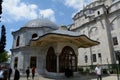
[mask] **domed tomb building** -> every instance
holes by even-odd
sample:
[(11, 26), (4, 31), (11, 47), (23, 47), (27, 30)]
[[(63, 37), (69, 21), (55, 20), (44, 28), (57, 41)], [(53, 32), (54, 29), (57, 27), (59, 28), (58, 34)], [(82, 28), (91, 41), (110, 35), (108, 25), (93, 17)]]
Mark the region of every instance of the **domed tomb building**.
[(36, 19), (30, 21), (18, 30), (14, 32), (12, 32), (13, 38), (13, 45), (11, 51), (12, 55), (11, 62), (11, 67), (14, 68), (15, 66), (19, 69), (21, 74), (24, 74), (27, 67), (29, 66), (30, 68), (35, 67), (36, 67), (36, 73), (40, 74), (44, 74), (48, 76), (64, 76), (65, 69), (68, 67), (75, 73), (73, 74), (77, 73), (78, 67), (77, 69), (78, 59), (78, 48), (85, 48), (97, 45), (99, 42), (91, 40), (86, 36), (76, 32), (68, 31), (67, 27), (65, 26), (58, 27), (56, 24), (46, 19)]

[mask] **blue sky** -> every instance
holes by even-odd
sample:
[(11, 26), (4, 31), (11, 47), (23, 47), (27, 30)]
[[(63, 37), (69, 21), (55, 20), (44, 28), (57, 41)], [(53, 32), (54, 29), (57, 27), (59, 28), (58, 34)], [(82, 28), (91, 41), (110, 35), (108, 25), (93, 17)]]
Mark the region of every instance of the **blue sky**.
[(41, 18), (41, 16), (45, 16), (43, 17), (46, 18), (54, 22), (59, 26), (63, 24), (68, 25), (73, 23), (73, 22), (72, 18), (74, 14), (82, 9), (83, 5), (85, 5), (92, 1), (93, 0), (3, 0), (3, 5), (2, 3), (3, 10), (2, 17), (2, 21), (0, 25), (5, 25), (6, 29), (7, 42), (6, 43), (6, 50), (10, 52), (10, 50), (12, 47), (13, 37), (11, 33), (13, 31), (15, 31), (19, 29), (25, 25), (25, 23), (33, 19)]

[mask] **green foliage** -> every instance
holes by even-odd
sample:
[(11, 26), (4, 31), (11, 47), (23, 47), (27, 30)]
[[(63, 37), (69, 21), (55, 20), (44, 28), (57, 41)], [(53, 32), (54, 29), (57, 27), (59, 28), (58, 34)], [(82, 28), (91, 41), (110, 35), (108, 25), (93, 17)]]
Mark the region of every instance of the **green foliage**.
[(90, 70), (91, 69), (87, 68), (85, 70), (82, 68), (78, 68), (79, 73), (82, 74), (88, 74)]
[(119, 69), (116, 68), (118, 68), (118, 65), (116, 64), (111, 64), (110, 67), (110, 73), (113, 74), (117, 74), (117, 70), (118, 70), (119, 70), (118, 73), (120, 74), (120, 67), (119, 65)]
[(0, 54), (0, 62), (4, 62), (9, 61), (7, 60), (11, 57), (10, 56), (7, 51), (4, 51), (4, 52)]
[(103, 74), (107, 74), (108, 69), (107, 71), (107, 69), (102, 69)]
[(83, 73), (84, 69), (83, 71), (83, 68), (78, 68), (79, 73)]
[(90, 69), (88, 68), (86, 68), (85, 71), (85, 73), (89, 73)]

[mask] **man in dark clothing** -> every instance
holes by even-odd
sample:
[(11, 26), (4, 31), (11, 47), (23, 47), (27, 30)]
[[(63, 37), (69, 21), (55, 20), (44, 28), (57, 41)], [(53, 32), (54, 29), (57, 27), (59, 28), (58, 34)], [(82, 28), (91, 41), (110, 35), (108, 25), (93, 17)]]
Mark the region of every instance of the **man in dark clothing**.
[(20, 74), (16, 66), (15, 69), (14, 80), (19, 80), (20, 78)]
[(26, 69), (27, 80), (28, 80), (30, 72), (29, 67)]
[(70, 76), (70, 70), (68, 66), (65, 70), (65, 76), (69, 78)]
[(8, 80), (10, 80), (11, 75), (12, 73), (12, 69), (10, 67), (8, 70)]

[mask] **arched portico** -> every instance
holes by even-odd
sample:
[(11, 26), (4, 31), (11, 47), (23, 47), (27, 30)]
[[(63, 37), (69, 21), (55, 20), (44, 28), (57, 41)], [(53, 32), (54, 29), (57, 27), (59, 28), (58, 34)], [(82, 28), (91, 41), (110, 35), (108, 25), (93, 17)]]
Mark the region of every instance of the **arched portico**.
[(55, 54), (54, 48), (52, 47), (50, 47), (47, 52), (46, 59), (46, 70), (49, 72), (56, 72), (57, 70), (57, 56)]
[(77, 57), (74, 51), (70, 46), (67, 46), (63, 48), (62, 51), (62, 52), (59, 56), (59, 72), (65, 72), (65, 69), (69, 67), (70, 70), (71, 68), (74, 72), (77, 71)]
[[(48, 76), (54, 77), (54, 76), (56, 77), (65, 76), (64, 73), (67, 67), (68, 68), (72, 70), (72, 73), (73, 71), (75, 75), (77, 72), (78, 55), (76, 54), (78, 54), (76, 50), (78, 50), (78, 48), (86, 48), (99, 44), (99, 42), (94, 41), (90, 39), (87, 36), (83, 35), (78, 34), (80, 33), (75, 33), (67, 31), (63, 32), (66, 33), (66, 34), (61, 33), (60, 31), (60, 34), (58, 29), (58, 31), (54, 33), (55, 32), (51, 33), (48, 33), (40, 37), (36, 40), (32, 40), (30, 44), (30, 46), (36, 47), (39, 46), (43, 48), (44, 48), (43, 52), (45, 56), (43, 59), (43, 63), (44, 65), (42, 66), (45, 71), (44, 73)], [(67, 34), (68, 32), (70, 34)], [(41, 53), (40, 55), (42, 55)], [(76, 35), (77, 34), (79, 35)]]

